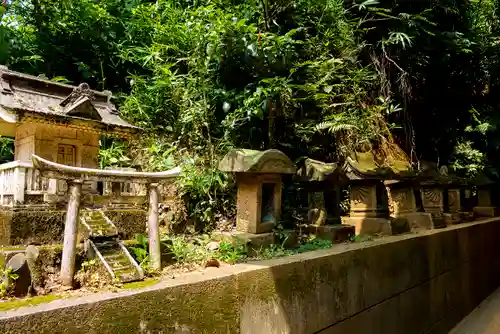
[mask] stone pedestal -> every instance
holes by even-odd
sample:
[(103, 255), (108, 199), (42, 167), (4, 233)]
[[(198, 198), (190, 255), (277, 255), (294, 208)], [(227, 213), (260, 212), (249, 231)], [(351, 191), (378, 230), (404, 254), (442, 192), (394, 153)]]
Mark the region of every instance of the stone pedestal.
[(354, 226), (356, 235), (363, 234), (391, 234), (391, 228), (390, 221), (388, 218), (388, 209), (381, 197), (377, 199), (377, 186), (382, 190), (382, 183), (378, 181), (373, 182), (356, 183), (352, 183), (350, 189), (350, 213), (349, 217), (342, 217), (342, 223)]
[(365, 185), (361, 184), (351, 184), (350, 191), (350, 217), (371, 217), (375, 218), (378, 214), (377, 209), (377, 192), (376, 185), (374, 184)]
[(433, 225), (432, 217), (430, 213), (422, 212), (417, 212), (416, 200), (413, 188), (410, 185), (402, 186), (393, 185), (395, 186), (389, 186), (391, 204), (393, 208), (393, 216), (396, 218), (403, 218), (407, 220), (410, 230), (432, 229)]
[(392, 233), (391, 225), (390, 220), (386, 218), (364, 217), (342, 217), (342, 224), (354, 226), (356, 235), (365, 234), (374, 234), (391, 235)]
[(410, 229), (415, 231), (428, 229), (432, 229), (434, 226), (433, 218), (431, 214), (426, 212), (415, 212), (411, 213), (406, 213), (400, 216), (407, 219)]
[(446, 227), (451, 221), (451, 215), (444, 216), (444, 199), (443, 188), (436, 185), (431, 186), (423, 186), (421, 190), (422, 201), (423, 209), (432, 216), (432, 224), (433, 228), (439, 228)]
[(355, 226), (342, 224), (337, 224), (335, 225), (327, 225), (321, 226), (311, 225), (307, 226), (306, 230), (309, 234), (313, 234), (318, 238), (332, 241), (334, 243), (349, 241), (355, 234)]
[(423, 187), (421, 190), (422, 202), (425, 212), (432, 214), (434, 216), (441, 216), (443, 212), (443, 190), (438, 187)]
[(486, 188), (479, 188), (478, 191), (478, 205), (472, 209), (474, 210), (473, 211), (476, 216), (483, 217), (494, 217), (496, 214), (496, 208), (491, 205), (491, 197), (490, 190)]
[(461, 222), (462, 222), (461, 213), (460, 215), (461, 209), (461, 200), (460, 189), (456, 188), (450, 188), (452, 189), (448, 189), (448, 210), (451, 216), (451, 220), (450, 223), (453, 224), (457, 224)]

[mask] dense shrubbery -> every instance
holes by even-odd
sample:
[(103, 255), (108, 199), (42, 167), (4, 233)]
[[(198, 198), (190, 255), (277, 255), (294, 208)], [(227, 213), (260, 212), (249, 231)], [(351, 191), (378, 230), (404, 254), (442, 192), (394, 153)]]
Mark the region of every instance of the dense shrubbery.
[(401, 1), (373, 0), (346, 2), (338, 0), (63, 0), (10, 1), (0, 24), (0, 62), (16, 70), (74, 83), (86, 80), (94, 89), (110, 89), (119, 94), (122, 116), (151, 132), (148, 137), (130, 145), (107, 144), (101, 153), (101, 166), (140, 163), (144, 169), (158, 170), (181, 164), (187, 166), (178, 185), (191, 219), (210, 226), (217, 215), (231, 216), (232, 182), (216, 171), (216, 164), (221, 155), (234, 146), (257, 149), (278, 148), (294, 159), (305, 155), (327, 161), (342, 159), (353, 150), (375, 143), (389, 154), (393, 153), (391, 143), (398, 143), (414, 163), (419, 159), (451, 163), (461, 173), (472, 175), (488, 165), (497, 167), (500, 146), (497, 123), (499, 62), (497, 1)]

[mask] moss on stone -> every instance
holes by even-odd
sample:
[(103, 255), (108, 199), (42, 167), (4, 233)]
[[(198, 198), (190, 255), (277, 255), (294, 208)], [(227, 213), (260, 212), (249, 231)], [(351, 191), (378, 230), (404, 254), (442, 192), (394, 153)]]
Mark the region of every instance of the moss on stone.
[[(6, 210), (0, 211), (0, 245), (24, 245), (32, 243), (43, 244), (58, 244), (62, 243), (64, 234), (64, 228), (65, 210), (48, 209), (44, 210), (23, 209), (21, 210)], [(132, 239), (137, 234), (144, 234), (146, 230), (146, 211), (139, 209), (124, 209), (120, 210), (105, 210), (105, 214), (111, 219), (117, 228), (121, 239)], [(80, 226), (80, 233), (85, 230)]]
[(63, 239), (65, 211), (37, 210), (21, 210), (12, 212), (12, 219), (10, 223), (10, 244), (15, 245), (34, 243), (46, 244), (61, 243)]
[(263, 172), (281, 174), (291, 174), (295, 173), (295, 167), (293, 163), (285, 154), (278, 150), (273, 149), (264, 151), (251, 150), (247, 149), (233, 149), (227, 153), (225, 157), (219, 162), (219, 170), (227, 172), (254, 173), (259, 173)]
[(146, 287), (151, 286), (158, 283), (160, 281), (156, 279), (151, 279), (149, 280), (139, 281), (135, 282), (125, 283), (123, 286), (124, 289), (137, 289)]
[(146, 230), (147, 215), (146, 211), (137, 209), (129, 210), (109, 210), (103, 211), (107, 216), (113, 223), (117, 227), (120, 239), (133, 239), (136, 234), (145, 234)]
[(30, 298), (18, 299), (10, 301), (0, 302), (0, 312), (1, 312), (18, 308), (28, 306), (33, 306), (54, 301), (55, 300), (64, 298), (58, 295), (45, 295), (43, 296), (38, 296)]
[(17, 251), (24, 251), (25, 249), (25, 247), (23, 246), (14, 246), (10, 247), (0, 247), (0, 252)]

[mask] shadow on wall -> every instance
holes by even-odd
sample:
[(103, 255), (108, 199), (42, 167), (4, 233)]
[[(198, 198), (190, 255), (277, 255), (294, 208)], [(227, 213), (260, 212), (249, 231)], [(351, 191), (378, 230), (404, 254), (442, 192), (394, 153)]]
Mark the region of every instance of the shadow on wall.
[(446, 333), (500, 284), (500, 224), (490, 223), (436, 231), (429, 235), (413, 237), (406, 236), (394, 237), (362, 244), (335, 245), (333, 251), (340, 253), (332, 257), (332, 250), (297, 255), (308, 260), (291, 262), (284, 257), (279, 265), (254, 271), (245, 276), (245, 280), (238, 282), (240, 291), (246, 291), (240, 305), (240, 333), (330, 333), (421, 333), (425, 332)]

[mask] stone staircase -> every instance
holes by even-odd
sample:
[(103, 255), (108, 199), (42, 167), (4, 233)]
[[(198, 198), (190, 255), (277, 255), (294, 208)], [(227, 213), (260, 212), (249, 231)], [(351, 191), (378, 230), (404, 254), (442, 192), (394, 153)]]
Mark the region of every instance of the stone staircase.
[(86, 229), (86, 233), (88, 237), (87, 242), (87, 249), (89, 257), (98, 258), (112, 277), (118, 279), (122, 282), (129, 282), (144, 279), (143, 271), (130, 254), (118, 237), (118, 232), (116, 227), (112, 222), (102, 211), (96, 210), (82, 210), (80, 213), (80, 219), (81, 225)]

